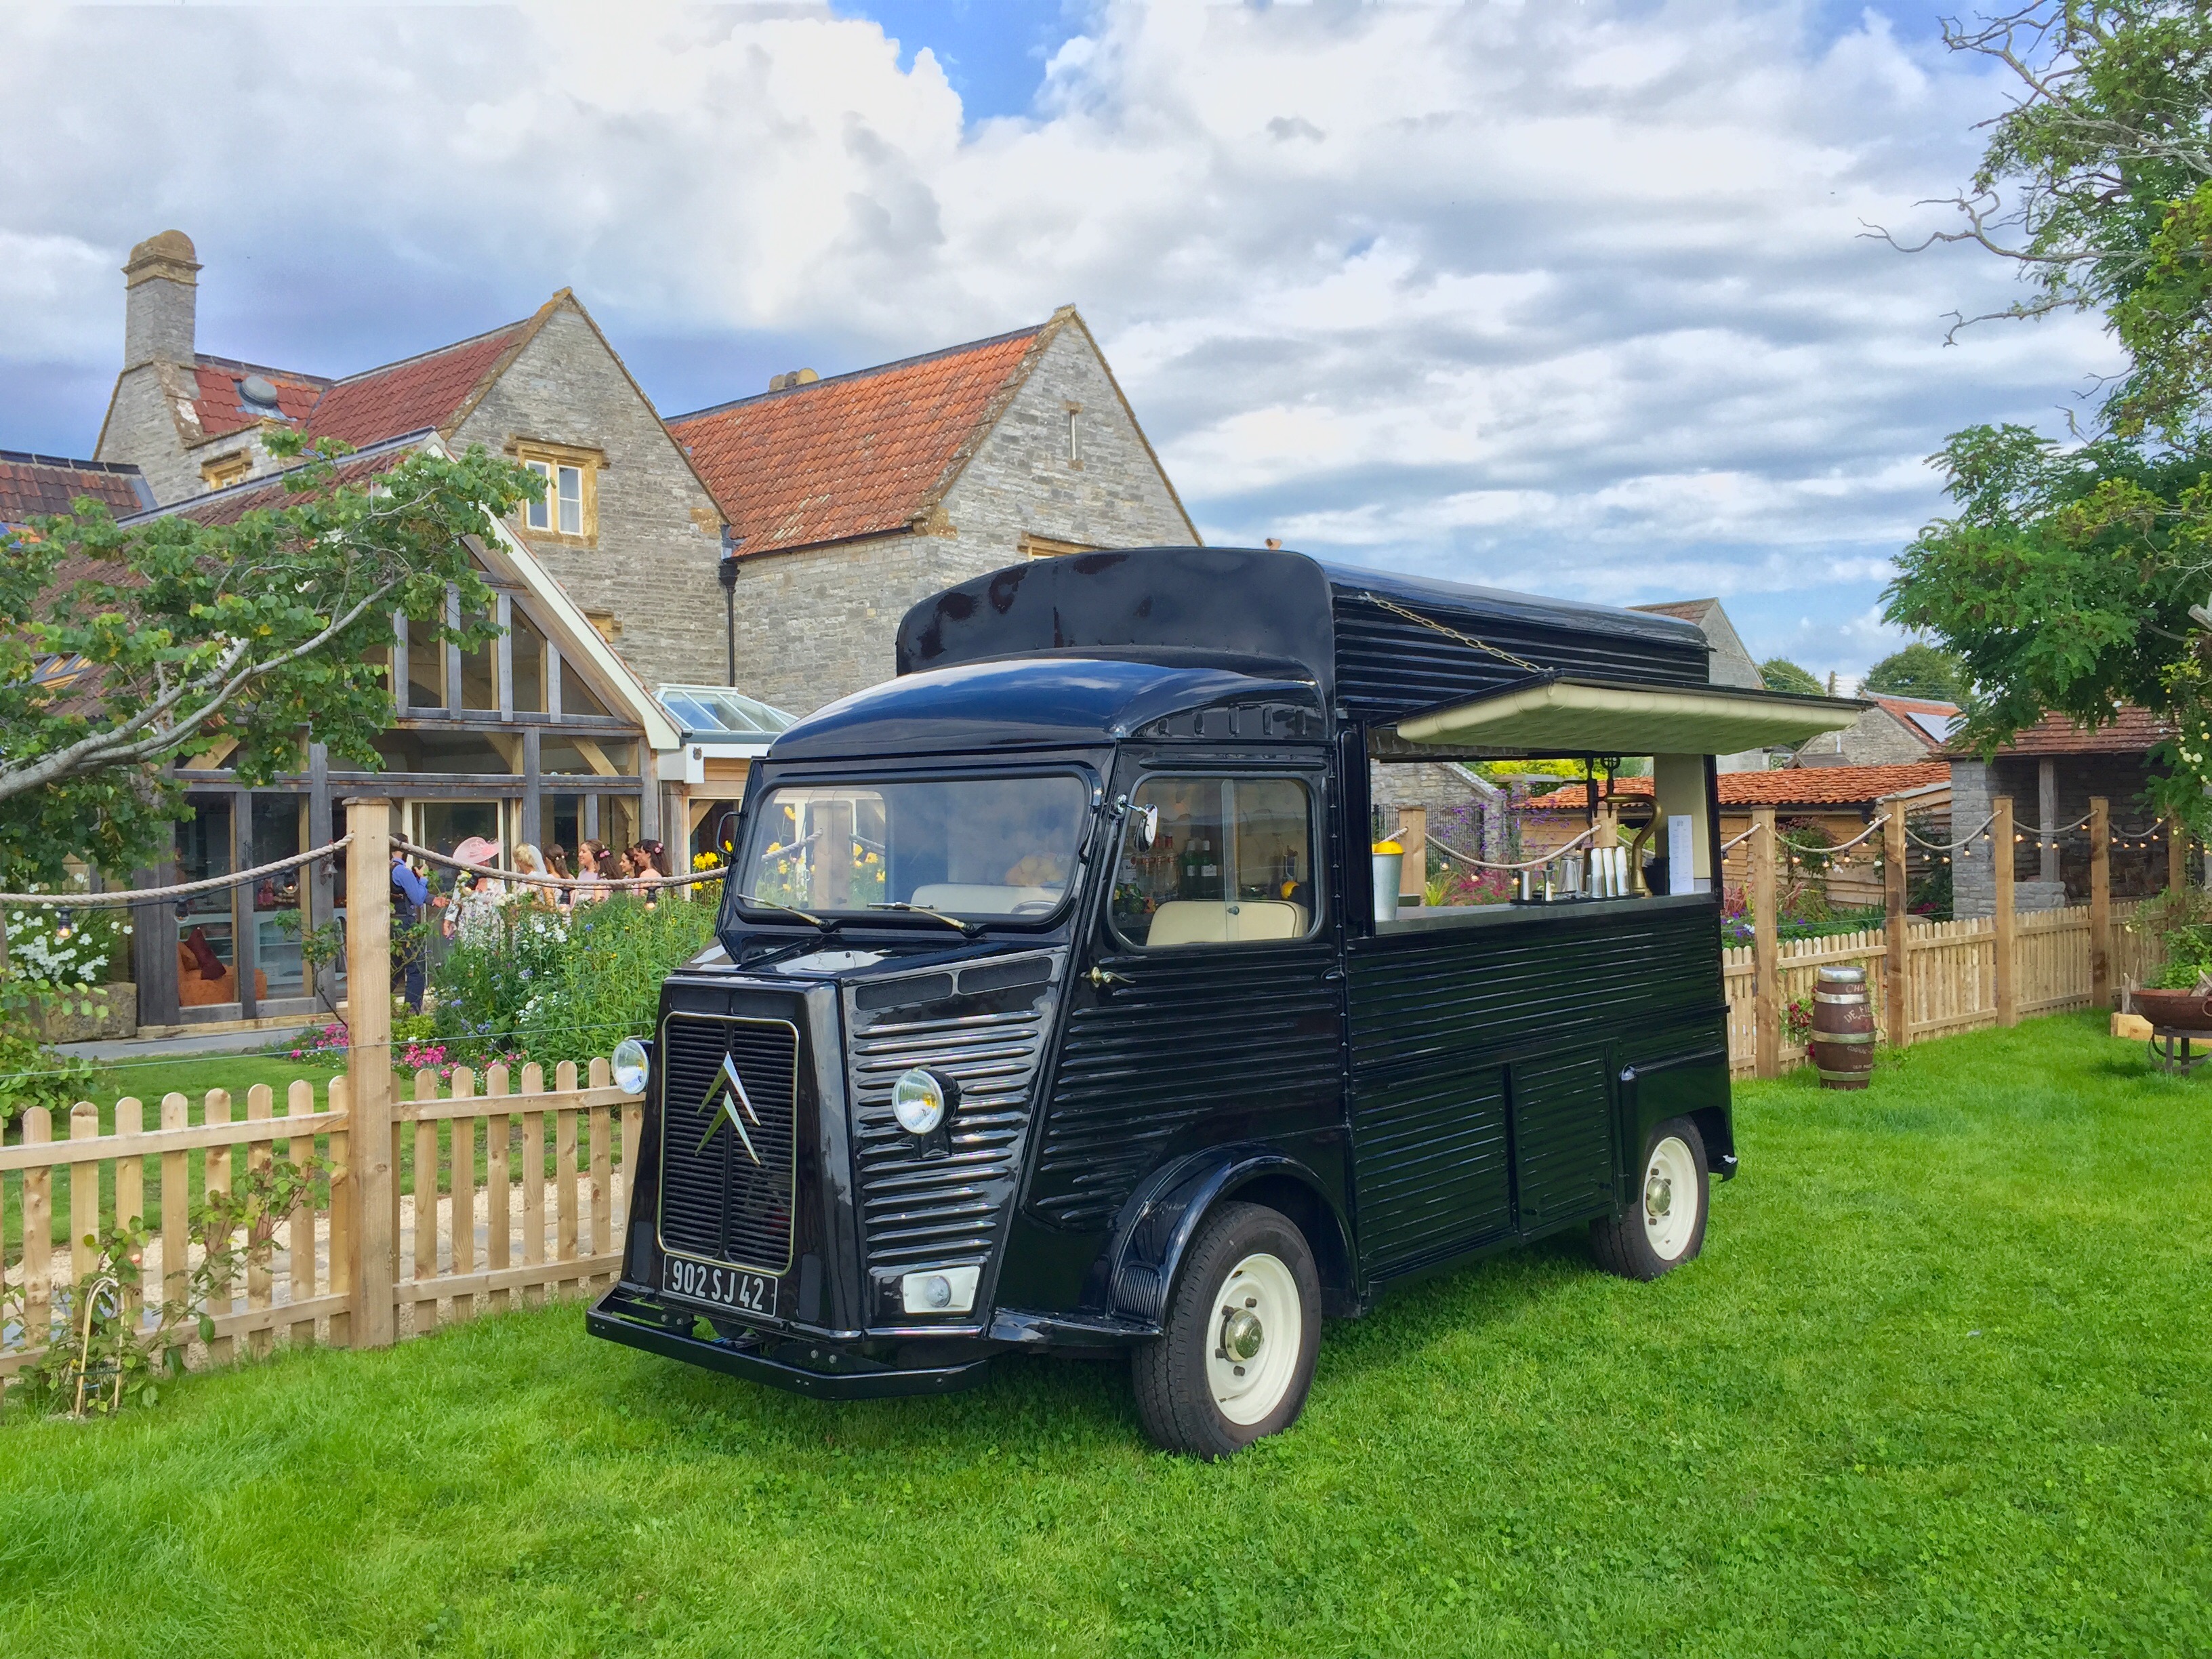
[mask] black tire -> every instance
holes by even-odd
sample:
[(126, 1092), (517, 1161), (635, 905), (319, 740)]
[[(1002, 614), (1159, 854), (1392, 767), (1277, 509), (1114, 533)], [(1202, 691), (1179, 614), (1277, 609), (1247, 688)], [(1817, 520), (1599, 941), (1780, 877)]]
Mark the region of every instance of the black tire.
[[(1140, 1419), (1149, 1438), (1164, 1449), (1212, 1461), (1289, 1427), (1299, 1417), (1311, 1385), (1321, 1328), (1321, 1288), (1312, 1252), (1294, 1223), (1273, 1210), (1246, 1202), (1222, 1204), (1208, 1215), (1185, 1255), (1159, 1337), (1134, 1350), (1132, 1376)], [(1249, 1356), (1255, 1374), (1263, 1358), (1270, 1373), (1267, 1395), (1279, 1381), (1283, 1389), (1270, 1407), (1265, 1395), (1224, 1407), (1217, 1397), (1214, 1361), (1243, 1376), (1224, 1345), (1227, 1324), (1240, 1310), (1225, 1301), (1233, 1273), (1253, 1258), (1273, 1258), (1295, 1287), (1299, 1323), (1291, 1358), (1284, 1361), (1262, 1346)], [(1260, 1278), (1273, 1280), (1279, 1298), (1286, 1288), (1273, 1267), (1255, 1268), (1254, 1287), (1265, 1294)], [(1256, 1309), (1263, 1304), (1257, 1297), (1233, 1297)], [(1255, 1413), (1252, 1421), (1236, 1420), (1243, 1409)]]
[[(1619, 1217), (1591, 1224), (1590, 1242), (1593, 1256), (1601, 1267), (1621, 1277), (1649, 1282), (1698, 1255), (1703, 1248), (1710, 1205), (1707, 1155), (1695, 1122), (1684, 1116), (1662, 1122), (1650, 1131), (1638, 1165), (1632, 1202)], [(1670, 1139), (1686, 1148), (1695, 1176), (1687, 1184), (1697, 1210), (1686, 1230), (1668, 1220), (1684, 1194), (1680, 1179), (1670, 1179), (1661, 1166), (1661, 1150)], [(1680, 1158), (1670, 1152), (1666, 1161), (1680, 1169)]]

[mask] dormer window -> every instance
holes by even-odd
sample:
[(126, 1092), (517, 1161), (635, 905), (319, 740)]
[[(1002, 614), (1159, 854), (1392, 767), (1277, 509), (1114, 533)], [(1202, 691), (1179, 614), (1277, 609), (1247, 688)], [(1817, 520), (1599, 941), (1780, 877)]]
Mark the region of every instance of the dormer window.
[(596, 477), (601, 461), (597, 453), (530, 443), (520, 443), (515, 447), (523, 465), (546, 482), (543, 498), (523, 505), (523, 525), (527, 532), (586, 545), (596, 542)]
[(222, 489), (245, 481), (251, 474), (252, 463), (250, 454), (241, 451), (229, 453), (204, 463), (200, 469), (204, 484), (210, 490)]

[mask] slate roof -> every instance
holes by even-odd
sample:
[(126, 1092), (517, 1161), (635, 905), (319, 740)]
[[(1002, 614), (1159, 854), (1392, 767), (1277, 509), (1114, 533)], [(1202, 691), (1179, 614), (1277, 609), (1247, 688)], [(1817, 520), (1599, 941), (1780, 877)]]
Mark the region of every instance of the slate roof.
[[(1948, 763), (1932, 761), (1886, 765), (1820, 767), (1717, 774), (1718, 805), (1724, 810), (1770, 805), (1780, 808), (1865, 805), (1903, 790), (1948, 781)], [(1527, 804), (1534, 811), (1584, 810), (1587, 786), (1578, 781), (1567, 784)], [(1616, 779), (1613, 787), (1616, 796), (1650, 797), (1654, 792), (1654, 781), (1647, 776)]]
[(25, 526), (33, 517), (67, 514), (76, 499), (88, 495), (105, 502), (118, 518), (150, 507), (154, 501), (136, 465), (0, 450), (0, 525)]
[(195, 367), (199, 394), (194, 402), (203, 433), (213, 436), (249, 429), (264, 416), (243, 405), (237, 384), (249, 375), (261, 374), (276, 386), (279, 412), (315, 437), (335, 437), (358, 447), (426, 428), (447, 429), (473, 401), (475, 392), (538, 319), (531, 319), (394, 363), (334, 380), (200, 355)]
[(1044, 325), (670, 418), (665, 424), (714, 495), (746, 556), (902, 530), (936, 504), (1024, 377), (1028, 365), (1071, 311)]

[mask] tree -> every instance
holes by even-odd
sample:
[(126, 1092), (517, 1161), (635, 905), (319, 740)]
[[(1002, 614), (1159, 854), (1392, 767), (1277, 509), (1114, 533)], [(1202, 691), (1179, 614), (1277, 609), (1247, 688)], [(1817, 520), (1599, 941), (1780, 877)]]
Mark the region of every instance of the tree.
[(1759, 665), (1759, 670), (1765, 689), (1771, 691), (1811, 696), (1825, 696), (1823, 684), (1807, 670), (1789, 659), (1777, 656)]
[(1861, 691), (1955, 703), (1958, 700), (1960, 665), (1954, 656), (1936, 647), (1917, 641), (1874, 664), (1861, 682)]
[[(374, 741), (395, 715), (380, 652), (395, 643), (394, 612), (441, 639), (477, 647), (493, 636), (492, 599), (465, 542), (544, 487), (526, 469), (476, 448), (459, 459), (421, 450), (380, 473), (341, 465), (344, 446), (326, 442), (309, 450), (297, 434), (270, 433), (270, 449), (300, 464), (283, 474), (284, 503), (216, 526), (177, 513), (125, 528), (91, 499), (0, 544), (0, 607), (24, 621), (0, 636), (0, 866), (15, 879), (55, 880), (72, 853), (117, 871), (146, 860), (166, 823), (181, 815), (181, 790), (161, 764), (233, 744), (224, 763), (249, 785), (301, 768), (306, 739), (369, 769), (380, 765)], [(447, 623), (447, 591), (458, 589), (464, 624)]]
[(2124, 361), (2063, 444), (2019, 425), (1972, 427), (1953, 434), (1936, 458), (1954, 512), (1927, 526), (1905, 550), (1884, 601), (1888, 618), (1938, 640), (1960, 659), (1965, 738), (1986, 754), (2048, 712), (2100, 726), (2130, 702), (2167, 718), (2178, 735), (2154, 750), (2155, 805), (2203, 827), (2212, 775), (2212, 431), (2206, 422), (2212, 367), (2212, 9), (2204, 0), (2041, 0), (1970, 27), (1946, 25), (1948, 44), (2003, 64), (2016, 78), (2017, 100), (1993, 122), (1980, 167), (1951, 204), (1963, 222), (1930, 240), (1972, 242), (2014, 264), (2033, 295), (1995, 315), (2022, 320), (2069, 308), (2101, 313)]

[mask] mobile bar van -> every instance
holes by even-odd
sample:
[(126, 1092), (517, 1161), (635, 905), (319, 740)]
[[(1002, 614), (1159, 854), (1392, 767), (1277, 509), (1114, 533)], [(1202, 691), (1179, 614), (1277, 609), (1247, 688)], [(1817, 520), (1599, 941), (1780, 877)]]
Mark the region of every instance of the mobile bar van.
[[(1291, 1424), (1304, 1407), (1324, 1319), (1361, 1316), (1393, 1285), (1569, 1228), (1585, 1230), (1603, 1267), (1647, 1279), (1695, 1257), (1705, 1241), (1710, 1174), (1734, 1175), (1712, 757), (1847, 726), (1863, 704), (1711, 686), (1703, 634), (1670, 617), (1339, 568), (1279, 550), (1145, 549), (1042, 558), (945, 589), (904, 616), (892, 680), (828, 706), (779, 735), (750, 781), (713, 949), (665, 981), (656, 1030), (617, 1058), (647, 1089), (619, 1279), (587, 1315), (593, 1333), (644, 1350), (826, 1398), (955, 1390), (1011, 1351), (1129, 1358), (1143, 1424), (1163, 1447), (1218, 1457)], [(1593, 781), (1583, 845), (1489, 902), (1395, 911), (1396, 882), (1374, 879), (1370, 769), (1404, 762), (1579, 758)], [(1649, 764), (1644, 830), (1627, 847), (1601, 782), (1631, 757)]]

